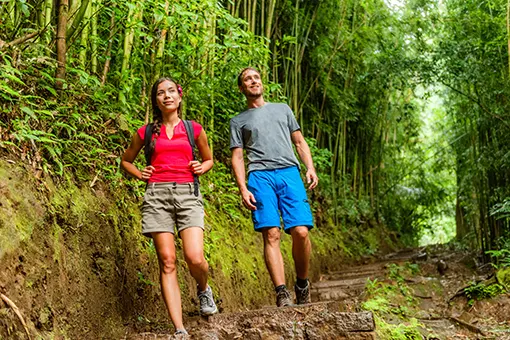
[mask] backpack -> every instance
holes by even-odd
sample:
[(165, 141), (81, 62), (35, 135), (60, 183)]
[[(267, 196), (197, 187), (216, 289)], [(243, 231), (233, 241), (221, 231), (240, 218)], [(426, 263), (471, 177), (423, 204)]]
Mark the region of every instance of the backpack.
[[(149, 123), (146, 127), (144, 138), (144, 152), (147, 166), (151, 165), (152, 150), (150, 148), (150, 144), (152, 140), (153, 123)], [(196, 144), (194, 138), (194, 133), (193, 128), (192, 121), (188, 120), (183, 120), (187, 136), (192, 149), (192, 159), (194, 160), (198, 159), (196, 157), (195, 150)], [(194, 183), (194, 194), (197, 198), (199, 194), (199, 180), (197, 175), (193, 173)]]

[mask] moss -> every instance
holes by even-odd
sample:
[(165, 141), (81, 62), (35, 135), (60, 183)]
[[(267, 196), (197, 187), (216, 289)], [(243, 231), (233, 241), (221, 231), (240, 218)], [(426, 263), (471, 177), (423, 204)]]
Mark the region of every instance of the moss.
[(19, 247), (20, 243), (30, 238), (34, 229), (41, 224), (43, 211), (41, 203), (39, 199), (32, 189), (28, 178), (24, 177), (25, 171), (18, 167), (0, 160), (0, 258)]
[(62, 230), (59, 225), (55, 224), (53, 226), (52, 234), (53, 254), (53, 261), (58, 263), (61, 259), (61, 238)]
[(498, 283), (506, 288), (506, 290), (510, 291), (510, 267), (505, 267), (507, 268), (502, 268), (498, 270), (496, 276)]

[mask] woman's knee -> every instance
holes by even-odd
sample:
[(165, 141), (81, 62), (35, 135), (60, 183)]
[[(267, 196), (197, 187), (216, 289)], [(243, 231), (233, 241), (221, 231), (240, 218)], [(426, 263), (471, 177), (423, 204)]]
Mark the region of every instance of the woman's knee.
[(160, 271), (165, 274), (170, 274), (176, 271), (176, 258), (175, 254), (165, 254), (160, 256), (159, 264), (160, 266)]
[(204, 253), (196, 252), (192, 252), (194, 253), (184, 254), (185, 260), (189, 267), (201, 267), (205, 265), (207, 265), (207, 263), (203, 254)]

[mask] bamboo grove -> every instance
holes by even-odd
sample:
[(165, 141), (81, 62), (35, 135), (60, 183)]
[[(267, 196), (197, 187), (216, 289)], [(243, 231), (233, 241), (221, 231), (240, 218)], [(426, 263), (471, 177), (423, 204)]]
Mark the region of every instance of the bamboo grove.
[[(267, 98), (289, 103), (311, 145), (321, 178), (321, 189), (313, 196), (318, 223), (331, 228), (348, 224), (362, 229), (377, 222), (386, 224), (398, 238), (416, 243), (430, 216), (453, 195), (457, 197), (457, 226), (459, 238), (470, 234), (474, 244), (486, 250), (498, 247), (498, 239), (508, 234), (508, 144), (507, 93), (508, 89), (507, 4), (499, 0), (485, 2), (448, 0), (441, 6), (426, 0), (401, 2), (396, 6), (382, 0), (288, 0), (231, 0), (227, 1), (195, 0), (172, 2), (168, 0), (123, 1), (113, 0), (11, 0), (3, 2), (0, 11), (1, 104), (2, 108), (2, 147), (19, 153), (31, 161), (40, 172), (61, 175), (69, 168), (81, 167), (77, 177), (101, 174), (102, 178), (113, 183), (119, 178), (118, 158), (135, 127), (150, 119), (149, 89), (153, 81), (163, 75), (170, 75), (181, 82), (185, 90), (183, 115), (203, 124), (212, 142), (215, 157), (219, 162), (215, 172), (229, 175), (228, 120), (243, 108), (243, 100), (236, 87), (236, 76), (243, 67), (250, 65), (260, 69), (265, 80)], [(416, 92), (417, 86), (444, 86), (449, 126), (449, 160), (442, 165), (457, 168), (457, 192), (445, 194), (441, 184), (433, 180), (441, 166), (423, 168), (425, 156), (420, 146), (420, 102)]]

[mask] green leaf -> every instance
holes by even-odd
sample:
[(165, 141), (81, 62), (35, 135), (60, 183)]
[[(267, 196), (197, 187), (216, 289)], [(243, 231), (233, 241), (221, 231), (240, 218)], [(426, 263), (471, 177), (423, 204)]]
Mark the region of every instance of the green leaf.
[(31, 117), (32, 118), (36, 120), (37, 120), (37, 117), (34, 111), (28, 107), (27, 106), (23, 106), (22, 108), (21, 106), (21, 111), (25, 113)]
[(9, 79), (17, 83), (22, 85), (26, 85), (23, 81), (14, 75), (8, 73), (4, 73), (3, 75), (4, 77)]
[(4, 83), (0, 83), (0, 90), (4, 91), (16, 97), (20, 97), (20, 94), (16, 91), (11, 88)]

